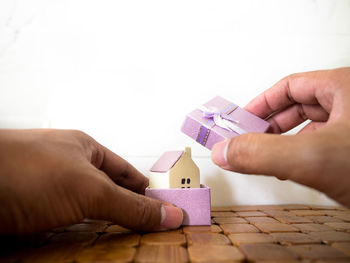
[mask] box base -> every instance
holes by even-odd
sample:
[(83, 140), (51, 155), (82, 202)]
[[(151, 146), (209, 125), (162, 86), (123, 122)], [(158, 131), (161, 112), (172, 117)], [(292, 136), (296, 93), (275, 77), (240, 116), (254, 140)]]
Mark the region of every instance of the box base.
[(200, 188), (181, 189), (181, 188), (162, 189), (146, 188), (145, 191), (145, 195), (152, 198), (171, 203), (183, 210), (183, 221), (182, 225), (211, 225), (211, 218), (210, 213), (211, 205), (210, 192), (210, 188), (206, 186), (201, 184)]

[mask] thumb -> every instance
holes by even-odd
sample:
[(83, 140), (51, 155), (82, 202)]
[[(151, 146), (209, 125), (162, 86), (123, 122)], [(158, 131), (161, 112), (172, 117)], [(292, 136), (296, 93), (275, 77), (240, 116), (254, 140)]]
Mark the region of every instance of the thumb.
[(255, 133), (249, 133), (225, 140), (214, 145), (212, 152), (212, 161), (224, 169), (249, 174), (255, 174), (274, 175), (280, 179), (289, 179), (291, 170), (297, 166), (298, 160), (298, 156), (300, 153), (300, 140), (296, 141), (296, 136), (284, 135), (263, 134)]
[(126, 228), (139, 231), (154, 231), (178, 228), (182, 224), (183, 216), (182, 210), (168, 203), (164, 203), (158, 200), (152, 199), (128, 190), (111, 182), (104, 192), (103, 196), (98, 205), (98, 217), (110, 220)]

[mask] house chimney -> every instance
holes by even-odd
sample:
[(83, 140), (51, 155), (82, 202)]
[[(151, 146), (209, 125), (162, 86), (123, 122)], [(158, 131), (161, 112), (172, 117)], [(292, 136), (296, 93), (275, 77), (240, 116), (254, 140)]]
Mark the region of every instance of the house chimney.
[(185, 147), (185, 154), (189, 156), (187, 157), (191, 157), (191, 147)]

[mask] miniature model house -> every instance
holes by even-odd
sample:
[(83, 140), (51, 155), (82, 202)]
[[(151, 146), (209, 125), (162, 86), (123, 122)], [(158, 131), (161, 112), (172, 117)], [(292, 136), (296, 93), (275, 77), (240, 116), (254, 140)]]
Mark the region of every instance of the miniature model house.
[(191, 147), (186, 147), (185, 151), (173, 151), (165, 152), (158, 160), (153, 166), (150, 170), (149, 185), (150, 188), (160, 188), (164, 189), (173, 188), (200, 188), (200, 174), (199, 169), (193, 161), (191, 157)]
[(163, 154), (153, 166), (150, 170), (149, 185), (145, 190), (145, 195), (152, 198), (171, 203), (183, 210), (183, 221), (182, 225), (211, 225), (210, 208), (210, 188), (200, 184), (200, 174), (199, 169), (193, 161), (191, 157), (191, 149), (186, 147), (185, 151), (170, 151)]

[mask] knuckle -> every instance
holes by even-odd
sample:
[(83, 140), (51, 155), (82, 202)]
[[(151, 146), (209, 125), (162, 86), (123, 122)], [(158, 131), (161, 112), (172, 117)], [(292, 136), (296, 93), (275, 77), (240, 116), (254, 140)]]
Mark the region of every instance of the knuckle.
[(103, 151), (102, 151), (98, 148), (93, 145), (89, 148), (91, 148), (91, 154), (90, 161), (95, 167), (100, 168), (102, 166), (104, 157)]
[(130, 173), (129, 173), (131, 165), (127, 162), (123, 162), (119, 169), (117, 176), (113, 176), (113, 180), (118, 184), (125, 185), (123, 184), (130, 183)]
[(273, 133), (278, 133), (278, 134), (282, 133), (282, 129), (279, 124), (274, 117), (271, 117), (270, 119), (269, 117), (270, 127), (271, 125), (270, 129), (271, 129)]
[(238, 171), (242, 172), (246, 171), (247, 167), (247, 165), (252, 155), (252, 151), (254, 151), (254, 145), (255, 139), (253, 134), (245, 134), (237, 137), (233, 140), (232, 139), (229, 146), (229, 150), (227, 156), (228, 161), (232, 169)]
[(294, 74), (290, 74), (285, 77), (286, 80), (289, 81), (293, 80), (294, 79), (298, 76), (298, 73), (292, 73)]
[(86, 133), (80, 130), (68, 130), (68, 132), (69, 132), (78, 138), (84, 138), (89, 137)]
[(298, 78), (299, 76), (299, 74), (295, 73), (288, 75), (283, 78), (280, 82), (280, 83), (284, 83), (283, 84), (288, 86), (286, 87), (290, 87), (294, 80)]
[(300, 119), (303, 121), (307, 120), (308, 118), (305, 112), (304, 107), (302, 104), (298, 104), (297, 107), (297, 113)]
[(72, 138), (72, 143), (73, 143), (80, 149), (85, 153), (87, 153), (90, 160), (94, 165), (98, 167), (100, 165), (101, 157), (101, 150), (99, 149), (99, 145), (94, 139), (84, 132), (80, 130), (68, 130), (68, 137)]

